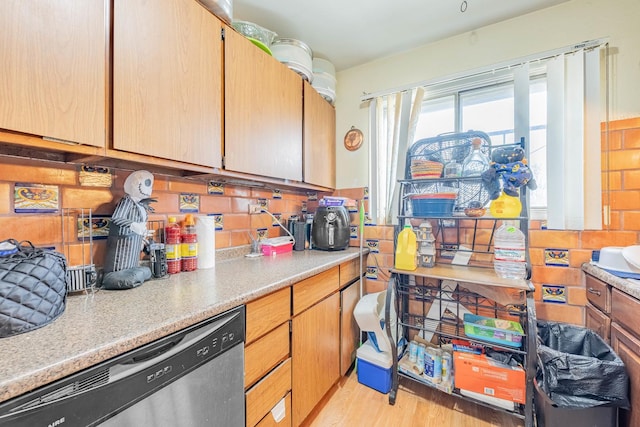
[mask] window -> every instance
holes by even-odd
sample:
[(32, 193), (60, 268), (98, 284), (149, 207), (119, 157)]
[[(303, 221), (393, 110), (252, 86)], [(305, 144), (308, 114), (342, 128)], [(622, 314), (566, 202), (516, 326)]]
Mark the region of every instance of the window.
[[(481, 130), (491, 137), (492, 146), (515, 143), (514, 121), (516, 104), (514, 97), (514, 82), (505, 83), (487, 85), (489, 86), (462, 90), (454, 93), (428, 98), (429, 90), (426, 94), (427, 98), (423, 101), (415, 135), (415, 141), (451, 132), (462, 132), (470, 130)], [(530, 151), (528, 161), (537, 183), (537, 191), (529, 193), (530, 199), (529, 207), (538, 211), (546, 209), (546, 75), (536, 77), (531, 83), (529, 98), (530, 125), (528, 147)]]
[(600, 170), (600, 122), (603, 116), (601, 88), (607, 91), (609, 83), (600, 79), (601, 61), (608, 56), (607, 43), (602, 41), (593, 41), (491, 68), (398, 90), (383, 96), (367, 96), (362, 99), (370, 101), (371, 138), (379, 149), (371, 150), (370, 185), (372, 219), (379, 224), (395, 223), (397, 206), (396, 181), (404, 177), (404, 158), (407, 148), (417, 140), (449, 132), (482, 131), (489, 135), (493, 146), (512, 143), (524, 138), (528, 154), (528, 160), (537, 184), (537, 190), (529, 192), (529, 217), (548, 220), (548, 229), (602, 229), (600, 173), (592, 173)]

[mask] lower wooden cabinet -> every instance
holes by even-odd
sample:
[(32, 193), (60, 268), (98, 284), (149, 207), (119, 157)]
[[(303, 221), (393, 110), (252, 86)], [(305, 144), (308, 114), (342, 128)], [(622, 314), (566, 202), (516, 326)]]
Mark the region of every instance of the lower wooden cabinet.
[[(291, 393), (288, 393), (262, 420), (258, 423), (256, 427), (290, 427), (292, 422), (291, 411)], [(282, 405), (285, 409), (283, 411)]]
[(294, 284), (293, 289), (292, 313), (295, 316), (299, 314), (327, 296), (339, 290), (339, 268), (335, 267)]
[(631, 410), (620, 410), (620, 427), (631, 427), (640, 426), (640, 339), (623, 329), (621, 325), (613, 322), (611, 326), (611, 346), (616, 354), (621, 358), (625, 365), (630, 379), (629, 396)]
[(360, 258), (356, 258), (349, 261), (340, 264), (339, 269), (339, 280), (340, 288), (344, 287), (361, 276), (360, 267)]
[(600, 310), (605, 314), (610, 314), (612, 305), (611, 298), (611, 287), (603, 281), (588, 274), (585, 277), (585, 284), (588, 300), (592, 305)]
[(585, 326), (595, 332), (609, 344), (610, 342), (610, 337), (611, 319), (597, 308), (588, 302), (585, 307)]
[(339, 340), (340, 320), (340, 294), (336, 292), (292, 318), (292, 405), (293, 425), (298, 426), (303, 422), (326, 393), (339, 380), (340, 350)]
[(245, 374), (246, 426), (253, 427), (263, 419), (291, 390), (290, 326), (291, 310), (291, 287), (287, 287), (250, 302), (246, 306)]
[[(358, 260), (353, 260), (334, 267), (246, 304), (245, 386), (247, 426), (300, 426), (325, 395), (353, 363), (359, 339), (359, 329), (352, 314), (359, 299)], [(284, 404), (285, 417), (276, 417), (282, 409)]]
[(631, 409), (627, 410), (619, 409), (619, 427), (631, 427), (640, 426), (640, 332), (637, 328), (637, 314), (640, 309), (640, 301), (632, 296), (615, 288), (601, 280), (586, 273), (587, 303), (585, 309), (586, 317), (585, 321), (586, 327), (593, 330), (607, 342), (624, 363), (629, 377), (629, 397)]
[(286, 287), (256, 300), (249, 302), (246, 306), (246, 344), (250, 344), (255, 340), (275, 328), (279, 325), (290, 320), (291, 316), (291, 287)]
[(283, 324), (273, 331), (254, 342), (245, 348), (245, 388), (250, 387), (262, 377), (281, 362), (289, 357), (290, 353), (290, 347), (289, 322)]
[(640, 332), (638, 329), (638, 320), (637, 316), (640, 309), (640, 301), (637, 299), (617, 289), (613, 289), (611, 293), (612, 297), (612, 301), (611, 320), (640, 338)]
[(289, 358), (282, 363), (256, 384), (245, 393), (246, 399), (246, 426), (252, 427), (258, 424), (274, 407), (284, 397), (290, 392), (292, 384), (291, 381), (291, 359)]

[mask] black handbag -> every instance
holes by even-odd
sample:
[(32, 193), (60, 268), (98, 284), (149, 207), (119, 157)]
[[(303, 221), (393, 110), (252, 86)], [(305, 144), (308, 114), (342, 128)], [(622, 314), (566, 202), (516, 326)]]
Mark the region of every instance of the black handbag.
[(17, 248), (11, 253), (0, 255), (0, 338), (27, 332), (45, 325), (53, 321), (64, 312), (66, 301), (66, 273), (67, 263), (64, 255), (53, 250), (37, 248), (29, 241), (19, 242), (13, 239), (9, 239), (2, 242), (9, 242)]

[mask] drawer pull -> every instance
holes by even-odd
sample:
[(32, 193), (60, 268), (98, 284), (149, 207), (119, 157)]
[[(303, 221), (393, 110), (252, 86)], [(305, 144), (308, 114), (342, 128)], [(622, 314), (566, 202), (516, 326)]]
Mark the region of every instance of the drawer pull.
[(601, 291), (597, 290), (593, 288), (588, 288), (588, 292), (592, 294), (594, 294), (598, 296), (601, 296)]

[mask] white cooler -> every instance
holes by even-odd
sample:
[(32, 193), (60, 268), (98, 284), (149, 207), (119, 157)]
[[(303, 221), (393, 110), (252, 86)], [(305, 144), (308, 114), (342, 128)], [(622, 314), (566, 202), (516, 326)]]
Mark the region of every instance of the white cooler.
[[(390, 341), (384, 329), (384, 316), (386, 296), (386, 291), (370, 294), (361, 298), (354, 310), (354, 317), (362, 331), (368, 332), (369, 339), (357, 351), (357, 373), (359, 382), (382, 393), (388, 393), (391, 387), (391, 380), (392, 358)], [(395, 331), (396, 326), (395, 317), (394, 302), (391, 300), (391, 330)], [(377, 348), (372, 342), (377, 342)]]

